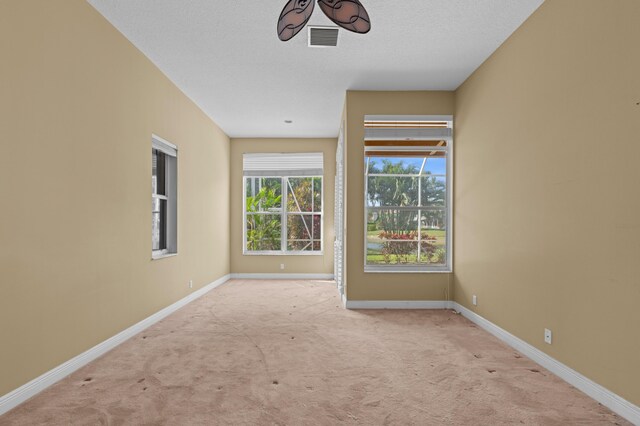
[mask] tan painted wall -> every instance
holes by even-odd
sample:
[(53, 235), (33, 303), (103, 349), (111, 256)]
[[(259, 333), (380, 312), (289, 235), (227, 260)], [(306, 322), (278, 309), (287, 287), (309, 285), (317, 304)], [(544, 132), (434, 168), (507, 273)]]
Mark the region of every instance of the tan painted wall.
[[(333, 274), (334, 214), (334, 201), (335, 159), (337, 143), (337, 139), (231, 139), (231, 269), (232, 273), (290, 273)], [(243, 154), (252, 152), (324, 152), (324, 186), (323, 203), (324, 229), (323, 233), (324, 245), (323, 255), (268, 256), (262, 255), (243, 255), (242, 251), (243, 245), (243, 211), (242, 189), (243, 171)], [(285, 270), (280, 269), (281, 263), (285, 263)]]
[(347, 119), (346, 128), (347, 202), (347, 245), (346, 249), (347, 257), (346, 284), (347, 298), (351, 300), (448, 300), (450, 273), (404, 273), (400, 274), (378, 273), (364, 273), (364, 116), (369, 114), (378, 115), (446, 115), (454, 113), (454, 92), (430, 92), (426, 91), (406, 92), (388, 92), (348, 91), (346, 102)]
[[(640, 406), (640, 308), (640, 274), (638, 259), (640, 252), (640, 82), (640, 2), (636, 0), (549, 0), (457, 91), (455, 131), (455, 300), (632, 402)], [(551, 328), (555, 337), (551, 347), (543, 342), (543, 328)], [(470, 305), (471, 294), (478, 294), (478, 308)]]
[[(188, 281), (193, 278), (195, 290), (229, 273), (228, 241), (229, 141), (220, 129), (116, 30), (84, 0), (46, 1), (0, 1), (0, 143), (3, 154), (0, 158), (0, 272), (0, 396), (189, 294)], [(151, 133), (155, 133), (179, 146), (178, 256), (151, 262)]]

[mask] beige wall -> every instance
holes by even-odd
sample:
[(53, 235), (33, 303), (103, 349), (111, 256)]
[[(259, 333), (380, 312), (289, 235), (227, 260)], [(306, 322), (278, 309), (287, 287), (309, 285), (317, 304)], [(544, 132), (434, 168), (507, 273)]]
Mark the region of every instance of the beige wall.
[[(231, 139), (231, 206), (231, 273), (288, 273), (333, 274), (334, 214), (334, 188), (337, 139)], [(242, 198), (243, 190), (242, 186), (243, 176), (243, 153), (257, 153), (280, 152), (323, 152), (324, 156), (323, 211), (324, 220), (323, 227), (324, 250), (322, 255), (269, 256), (265, 255), (243, 255), (243, 202)], [(285, 270), (280, 269), (280, 264), (285, 264)]]
[[(0, 158), (1, 221), (0, 228), (0, 396), (229, 272), (228, 241), (229, 139), (156, 68), (84, 0), (0, 1), (0, 142), (3, 154)], [(152, 132), (179, 146), (178, 256), (151, 262), (151, 136)], [(190, 279), (194, 281), (193, 291), (187, 286)]]
[(447, 300), (449, 296), (449, 283), (451, 274), (445, 273), (364, 273), (364, 116), (369, 114), (374, 115), (448, 115), (454, 113), (454, 93), (421, 91), (411, 92), (386, 92), (348, 91), (346, 102), (346, 140), (347, 192), (346, 196), (347, 218), (346, 249), (347, 257), (346, 284), (347, 298), (351, 300)]
[[(636, 0), (549, 0), (457, 91), (455, 125), (455, 300), (632, 402), (640, 406), (640, 308), (640, 275), (637, 264), (640, 253), (640, 71), (640, 2)], [(543, 342), (543, 328), (551, 328), (555, 337), (551, 347)], [(478, 294), (478, 307), (470, 306), (471, 295)]]
[[(333, 183), (336, 139), (308, 140), (237, 139), (232, 142), (134, 47), (83, 0), (48, 1), (24, 0), (0, 2), (0, 145), (0, 192), (2, 199), (0, 231), (0, 396), (188, 294), (188, 280), (194, 280), (194, 290), (232, 271), (238, 273), (333, 273)], [(615, 7), (603, 0), (548, 0), (455, 94), (442, 92), (348, 92), (346, 101), (347, 185), (347, 295), (352, 300), (441, 300), (449, 297), (451, 274), (364, 274), (363, 122), (364, 114), (453, 114), (455, 109), (454, 299), (636, 404), (640, 404), (640, 370), (637, 366), (640, 287), (636, 258), (640, 252), (639, 197), (640, 57), (638, 52), (640, 1), (618, 0)], [(323, 256), (242, 256), (242, 152), (325, 151), (325, 252)], [(153, 132), (179, 146), (179, 256), (150, 261), (150, 137)], [(544, 327), (554, 330), (554, 344), (543, 344)], [(471, 294), (478, 294), (479, 306), (470, 306)]]

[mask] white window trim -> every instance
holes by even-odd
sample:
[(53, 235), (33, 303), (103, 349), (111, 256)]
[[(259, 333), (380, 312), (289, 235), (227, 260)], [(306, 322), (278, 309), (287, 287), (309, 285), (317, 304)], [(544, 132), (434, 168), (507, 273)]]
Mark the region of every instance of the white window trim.
[[(454, 173), (453, 164), (454, 152), (453, 133), (445, 138), (437, 138), (447, 140), (446, 171), (446, 180), (447, 202), (446, 210), (447, 216), (446, 254), (447, 258), (446, 265), (439, 266), (419, 265), (409, 265), (405, 266), (393, 265), (367, 265), (367, 240), (368, 208), (367, 204), (368, 188), (368, 182), (366, 169), (363, 174), (364, 178), (364, 191), (363, 195), (364, 217), (364, 250), (363, 259), (364, 273), (424, 273), (428, 274), (437, 273), (453, 273), (453, 232), (454, 234), (453, 213), (454, 206), (453, 199), (453, 187)], [(365, 116), (369, 120), (381, 120), (394, 121), (403, 119), (417, 121), (450, 121), (453, 129), (453, 117), (446, 115), (432, 116)], [(380, 151), (380, 146), (375, 149)], [(427, 150), (433, 150), (432, 146)]]
[(152, 133), (152, 148), (154, 148), (164, 152), (165, 153), (174, 157), (177, 157), (177, 146), (158, 136)]
[[(243, 176), (243, 231), (242, 239), (243, 255), (250, 256), (324, 256), (325, 233), (324, 216), (325, 205), (324, 175), (309, 176), (305, 175), (269, 176), (263, 176)], [(249, 251), (246, 246), (247, 230), (246, 191), (246, 180), (252, 178), (279, 178), (284, 182), (290, 178), (321, 178), (321, 212), (312, 212), (309, 214), (317, 215), (319, 214), (321, 218), (321, 234), (320, 239), (321, 247), (321, 251), (290, 251), (286, 250), (287, 236), (287, 217), (286, 206), (288, 189), (282, 186), (281, 210), (279, 214), (282, 216), (281, 225), (282, 229), (281, 234), (281, 244), (282, 250), (262, 251)], [(292, 214), (297, 214), (293, 211)]]

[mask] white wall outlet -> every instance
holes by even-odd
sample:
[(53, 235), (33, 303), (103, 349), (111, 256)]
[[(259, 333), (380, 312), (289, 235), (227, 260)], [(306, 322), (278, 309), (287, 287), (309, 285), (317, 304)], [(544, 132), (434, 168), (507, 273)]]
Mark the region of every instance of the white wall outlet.
[(193, 280), (190, 280), (189, 283), (189, 288), (193, 288)]
[(548, 329), (545, 328), (544, 333), (544, 339), (545, 343), (550, 344), (552, 344), (552, 331)]
[(285, 264), (280, 264), (280, 269), (283, 270), (285, 269)]
[(477, 306), (477, 295), (473, 295), (472, 298), (472, 304), (475, 306)]

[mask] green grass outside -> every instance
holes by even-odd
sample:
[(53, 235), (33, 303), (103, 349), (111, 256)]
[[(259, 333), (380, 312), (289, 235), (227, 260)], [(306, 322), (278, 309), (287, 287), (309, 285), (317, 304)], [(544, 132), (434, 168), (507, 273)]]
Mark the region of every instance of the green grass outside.
[[(417, 259), (417, 255), (411, 255), (403, 258), (407, 260), (406, 262), (398, 262), (398, 260), (395, 256), (391, 256), (388, 264), (395, 265), (405, 265), (418, 264)], [(384, 258), (383, 254), (375, 254), (367, 253), (367, 264), (372, 265), (380, 264), (381, 265), (387, 265)], [(419, 264), (424, 264), (443, 265), (443, 263), (431, 262), (427, 262), (423, 258)]]
[[(423, 234), (425, 233), (431, 236), (441, 237), (445, 237), (447, 231), (443, 230), (434, 230), (428, 229), (430, 230), (422, 230)], [(381, 231), (382, 230), (370, 230), (367, 232), (367, 236), (377, 238)]]

